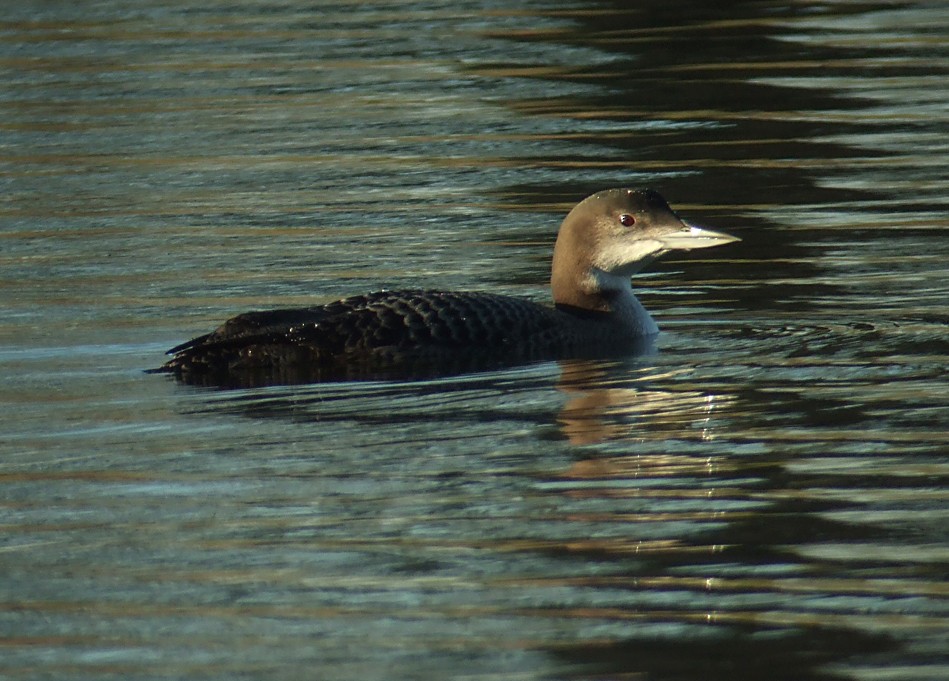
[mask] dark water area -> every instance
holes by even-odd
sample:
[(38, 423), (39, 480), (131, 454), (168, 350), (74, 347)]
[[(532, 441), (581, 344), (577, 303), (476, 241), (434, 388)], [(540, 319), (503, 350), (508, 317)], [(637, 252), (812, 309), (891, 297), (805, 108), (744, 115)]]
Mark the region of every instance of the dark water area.
[[(520, 2), (512, 3), (97, 2), (15, 4), (0, 11), (0, 434), (0, 677), (14, 679), (323, 679), (943, 679), (949, 677), (949, 393), (947, 381), (949, 275), (949, 9), (941, 2)], [(546, 363), (453, 377), (215, 390), (147, 374), (169, 348), (244, 310), (313, 304), (384, 287), (476, 289), (546, 301), (550, 254), (557, 227), (568, 208), (596, 189), (653, 186), (687, 219), (738, 235), (740, 244), (668, 256), (633, 279), (637, 294), (662, 327), (654, 354), (611, 360)]]

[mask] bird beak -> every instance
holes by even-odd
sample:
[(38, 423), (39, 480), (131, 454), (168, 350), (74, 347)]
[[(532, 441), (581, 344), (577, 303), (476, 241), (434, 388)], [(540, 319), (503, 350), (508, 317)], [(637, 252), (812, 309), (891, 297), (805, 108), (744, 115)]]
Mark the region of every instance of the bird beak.
[(667, 250), (687, 250), (717, 246), (739, 241), (742, 239), (725, 233), (712, 230), (683, 222), (681, 228), (662, 235), (659, 239)]

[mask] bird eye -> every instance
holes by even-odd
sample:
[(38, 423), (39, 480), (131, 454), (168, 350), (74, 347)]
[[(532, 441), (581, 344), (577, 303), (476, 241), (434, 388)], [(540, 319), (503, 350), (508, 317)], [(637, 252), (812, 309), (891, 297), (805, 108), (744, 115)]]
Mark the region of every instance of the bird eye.
[(635, 217), (629, 214), (622, 214), (619, 218), (620, 223), (626, 227), (630, 227), (635, 224), (636, 220)]

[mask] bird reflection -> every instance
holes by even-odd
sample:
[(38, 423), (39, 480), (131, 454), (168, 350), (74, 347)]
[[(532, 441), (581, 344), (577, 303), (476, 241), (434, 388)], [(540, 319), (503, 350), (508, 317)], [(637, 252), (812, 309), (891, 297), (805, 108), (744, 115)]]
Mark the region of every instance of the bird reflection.
[(570, 397), (561, 409), (558, 421), (564, 435), (572, 444), (583, 445), (619, 439), (637, 438), (645, 440), (654, 438), (684, 437), (708, 440), (713, 438), (714, 425), (712, 417), (713, 411), (726, 405), (732, 397), (688, 390), (682, 391), (660, 390), (647, 387), (651, 383), (665, 383), (684, 371), (672, 371), (659, 374), (639, 376), (637, 381), (617, 380), (615, 375), (611, 376), (608, 365), (602, 363), (580, 360), (560, 361), (562, 373), (557, 388)]
[(544, 429), (554, 423), (563, 439), (573, 445), (590, 445), (614, 441), (711, 440), (723, 421), (714, 416), (733, 401), (733, 396), (683, 388), (685, 370), (657, 370), (645, 356), (608, 360), (565, 360), (522, 367), (446, 377), (428, 378), (414, 376), (409, 380), (368, 380), (300, 385), (240, 385), (200, 387), (197, 393), (208, 398), (200, 401), (199, 412), (216, 411), (252, 417), (329, 422), (337, 419), (357, 422), (376, 428), (380, 438), (388, 426), (438, 420), (464, 437), (472, 423), (494, 423), (502, 430), (505, 423), (532, 423)]

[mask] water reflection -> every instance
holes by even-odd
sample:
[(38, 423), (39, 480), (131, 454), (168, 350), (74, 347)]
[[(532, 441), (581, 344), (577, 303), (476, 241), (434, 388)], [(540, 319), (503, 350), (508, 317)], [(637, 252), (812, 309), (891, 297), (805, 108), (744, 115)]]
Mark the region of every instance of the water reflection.
[(648, 387), (689, 370), (672, 370), (668, 375), (653, 375), (640, 369), (631, 375), (630, 363), (617, 365), (579, 361), (561, 362), (562, 375), (556, 388), (569, 396), (558, 417), (564, 435), (572, 444), (581, 445), (620, 439), (632, 439), (638, 441), (668, 437), (696, 437), (712, 439), (714, 430), (711, 424), (713, 411), (727, 405), (732, 396), (706, 394), (694, 391), (665, 391)]
[[(847, 673), (827, 670), (843, 659), (895, 651), (893, 638), (884, 633), (873, 634), (816, 624), (784, 631), (747, 623), (724, 623), (718, 613), (709, 613), (706, 622), (717, 625), (716, 635), (707, 637), (696, 636), (685, 651), (674, 635), (663, 637), (645, 636), (624, 641), (594, 642), (578, 646), (553, 647), (552, 652), (576, 669), (565, 676), (571, 679), (596, 679), (636, 669), (648, 678), (663, 679), (694, 678), (732, 680), (813, 679), (821, 681), (836, 681), (851, 678)], [(800, 654), (803, 649), (809, 652), (805, 657)]]
[[(0, 46), (1, 91), (0, 326), (4, 441), (0, 445), (4, 548), (0, 553), (0, 676), (228, 678), (315, 675), (336, 678), (514, 678), (945, 679), (947, 448), (946, 107), (946, 8), (937, 3), (589, 2), (554, 9), (535, 2), (443, 7), (430, 3), (324, 5), (323, 3), (8, 3)], [(304, 305), (383, 286), (471, 286), (542, 300), (553, 223), (586, 190), (629, 184), (653, 185), (684, 211), (745, 239), (728, 253), (699, 253), (667, 259), (635, 283), (664, 330), (656, 354), (625, 361), (550, 363), (436, 380), (212, 390), (140, 375), (162, 349), (239, 309)]]
[[(530, 409), (515, 409), (491, 404), (500, 395), (505, 395), (504, 402), (512, 405), (538, 400), (548, 401), (553, 397), (530, 397), (556, 389), (561, 395), (556, 401), (563, 404), (553, 419), (565, 440), (575, 445), (623, 441), (661, 440), (668, 437), (710, 440), (715, 437), (719, 416), (726, 419), (735, 396), (659, 387), (689, 372), (686, 368), (657, 375), (647, 361), (634, 357), (621, 360), (566, 360), (500, 371), (496, 370), (457, 376), (413, 376), (394, 381), (392, 375), (377, 381), (331, 384), (265, 389), (255, 386), (229, 385), (234, 393), (211, 391), (191, 407), (198, 413), (224, 413), (252, 418), (311, 419), (324, 422), (337, 419), (352, 420), (365, 424), (413, 423), (424, 415), (429, 418), (496, 421), (508, 413), (515, 420), (529, 418)], [(276, 385), (294, 386), (292, 381)]]

